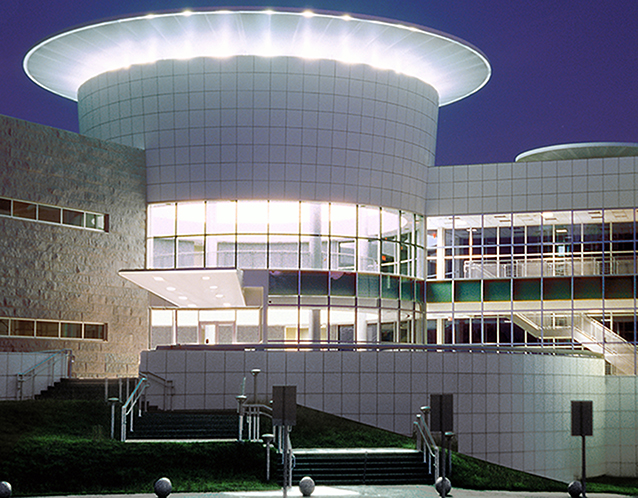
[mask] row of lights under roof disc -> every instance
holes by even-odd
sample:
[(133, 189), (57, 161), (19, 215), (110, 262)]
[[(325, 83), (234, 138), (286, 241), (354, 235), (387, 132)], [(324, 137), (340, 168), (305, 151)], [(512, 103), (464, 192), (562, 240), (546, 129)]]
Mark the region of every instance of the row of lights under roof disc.
[[(305, 10), (301, 12), (302, 16), (306, 18), (311, 18), (316, 16), (317, 14), (311, 10)], [(181, 15), (185, 17), (191, 16), (194, 12), (190, 9), (186, 9), (179, 13)], [(354, 18), (349, 14), (345, 13), (338, 16), (333, 17), (341, 17), (342, 20), (349, 21)], [(396, 24), (396, 26), (413, 31), (419, 31), (419, 29), (413, 26), (408, 26), (404, 25)], [(267, 9), (260, 12), (270, 15), (277, 13), (277, 12), (271, 9)], [(219, 10), (214, 13), (223, 14), (230, 14), (234, 11), (227, 10)], [(153, 13), (149, 13), (144, 17), (151, 19), (158, 17), (158, 15)], [(126, 21), (124, 19), (120, 21)]]

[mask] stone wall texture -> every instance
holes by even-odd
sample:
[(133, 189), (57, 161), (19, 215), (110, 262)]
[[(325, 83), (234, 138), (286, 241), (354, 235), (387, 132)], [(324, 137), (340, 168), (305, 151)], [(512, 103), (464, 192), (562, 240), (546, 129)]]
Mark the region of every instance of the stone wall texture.
[(140, 351), (148, 346), (148, 293), (129, 284), (117, 274), (121, 268), (144, 268), (146, 203), (145, 160), (143, 151), (7, 117), (0, 116), (0, 196), (72, 209), (109, 214), (110, 226), (109, 233), (0, 216), (0, 316), (52, 320), (107, 323), (107, 340), (95, 340), (0, 337), (0, 351), (31, 351), (72, 349), (75, 357), (73, 372), (77, 377), (98, 377), (137, 374)]

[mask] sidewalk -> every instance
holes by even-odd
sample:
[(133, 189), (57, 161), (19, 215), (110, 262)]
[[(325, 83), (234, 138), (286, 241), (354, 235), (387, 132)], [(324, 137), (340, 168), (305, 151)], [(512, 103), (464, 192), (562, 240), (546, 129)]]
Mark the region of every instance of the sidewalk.
[[(438, 494), (432, 485), (397, 485), (393, 486), (317, 486), (312, 495), (315, 498), (356, 498), (360, 497), (377, 498), (439, 498)], [(466, 490), (453, 488), (448, 498), (569, 498), (567, 491), (563, 492), (522, 492)], [(276, 498), (284, 496), (282, 490), (273, 491), (232, 492), (212, 493), (172, 493), (168, 498)], [(89, 495), (58, 497), (56, 498), (157, 498), (155, 494), (147, 494), (119, 495)], [(624, 495), (601, 493), (586, 493), (589, 498), (620, 498), (630, 496)], [(293, 487), (288, 491), (287, 496), (292, 498), (301, 497), (298, 487)]]

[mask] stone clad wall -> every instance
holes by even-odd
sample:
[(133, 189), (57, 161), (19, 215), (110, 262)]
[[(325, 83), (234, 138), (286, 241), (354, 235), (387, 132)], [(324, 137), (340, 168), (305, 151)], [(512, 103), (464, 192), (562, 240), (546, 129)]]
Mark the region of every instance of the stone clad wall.
[(136, 375), (140, 351), (146, 348), (148, 340), (147, 293), (124, 281), (117, 273), (122, 268), (143, 268), (145, 249), (145, 160), (143, 151), (11, 118), (0, 116), (0, 196), (60, 207), (108, 214), (111, 219), (109, 233), (0, 216), (0, 286), (3, 291), (0, 297), (0, 316), (26, 318), (106, 323), (108, 328), (108, 340), (72, 340), (0, 336), (0, 351), (35, 351), (71, 348), (75, 354), (74, 374), (81, 377)]

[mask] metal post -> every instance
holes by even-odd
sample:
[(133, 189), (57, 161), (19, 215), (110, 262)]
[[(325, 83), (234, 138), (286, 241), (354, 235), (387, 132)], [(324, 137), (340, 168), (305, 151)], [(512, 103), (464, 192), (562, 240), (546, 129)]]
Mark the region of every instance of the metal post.
[(283, 498), (287, 498), (288, 480), (289, 472), (288, 465), (289, 467), (288, 448), (288, 443), (287, 432), (284, 432), (287, 427), (283, 426), (281, 428), (284, 433), (283, 438), (283, 460), (284, 458), (283, 465)]
[(124, 405), (123, 405), (121, 409), (121, 414), (120, 435), (120, 440), (125, 442), (126, 438), (126, 409)]
[(581, 480), (582, 486), (582, 494), (583, 498), (586, 498), (586, 435), (581, 435), (582, 441), (582, 482)]
[(272, 442), (274, 438), (274, 434), (264, 434), (263, 439), (266, 444), (266, 481), (269, 482), (270, 480), (270, 447)]
[(248, 396), (242, 394), (242, 395), (235, 396), (238, 404), (239, 422), (238, 439), (240, 442), (243, 441), (243, 431), (244, 409), (244, 404)]
[(451, 444), (452, 438), (455, 436), (454, 432), (447, 432), (445, 433), (445, 437), (447, 444), (447, 472), (449, 476), (451, 476), (452, 470), (451, 448)]
[(116, 403), (120, 400), (117, 398), (109, 398), (108, 401), (111, 405), (111, 426), (110, 435), (111, 439), (114, 439), (115, 431), (115, 407)]
[(253, 369), (252, 368), (251, 373), (253, 376), (254, 382), (253, 399), (253, 403), (257, 405), (258, 399), (258, 388), (257, 390), (258, 384), (258, 376), (261, 371), (260, 369)]

